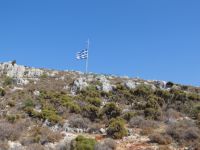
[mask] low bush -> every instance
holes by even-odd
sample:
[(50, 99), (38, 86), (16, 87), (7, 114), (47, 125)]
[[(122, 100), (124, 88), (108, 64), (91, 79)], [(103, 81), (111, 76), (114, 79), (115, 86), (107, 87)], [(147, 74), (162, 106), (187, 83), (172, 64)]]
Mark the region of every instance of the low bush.
[(123, 119), (127, 120), (125, 121), (130, 121), (130, 119), (136, 115), (135, 112), (127, 112), (122, 115)]
[(150, 140), (150, 142), (155, 143), (157, 143), (161, 145), (167, 145), (172, 143), (172, 138), (170, 136), (161, 134), (159, 133), (155, 133), (149, 136)]
[(18, 118), (19, 120), (19, 116), (15, 115), (7, 115), (6, 117), (7, 121), (11, 123), (15, 123)]
[(180, 121), (176, 123), (171, 124), (168, 128), (167, 127), (166, 133), (169, 135), (175, 140), (181, 144), (187, 144), (187, 143), (192, 141), (199, 140), (200, 136), (199, 137), (200, 133), (200, 130), (196, 127), (194, 126), (196, 125), (191, 122), (192, 121), (182, 120), (184, 121)]
[(43, 145), (46, 143), (52, 143), (57, 142), (62, 139), (62, 137), (58, 132), (54, 132), (49, 129), (50, 128), (44, 127), (34, 127), (29, 130), (29, 134), (25, 137), (21, 139), (21, 143), (24, 145), (28, 145), (36, 143), (39, 143)]
[(16, 126), (7, 122), (0, 122), (0, 141), (9, 140), (13, 141), (18, 139), (20, 135), (20, 131), (18, 130), (17, 130)]
[(159, 102), (159, 98), (157, 96), (151, 95), (147, 97), (147, 101), (144, 112), (146, 118), (151, 119), (158, 120), (161, 115), (161, 112)]
[(41, 115), (44, 120), (48, 119), (48, 121), (55, 123), (59, 123), (57, 122), (61, 121), (61, 117), (57, 115), (56, 111), (54, 109), (48, 108), (46, 108), (42, 110)]
[(115, 103), (107, 103), (102, 109), (101, 114), (103, 117), (104, 113), (106, 115), (108, 119), (115, 118), (119, 116), (120, 116), (121, 112), (121, 110), (118, 106), (117, 107)]
[(150, 86), (144, 85), (140, 85), (134, 90), (133, 94), (136, 96), (145, 97), (147, 97), (153, 93), (153, 92)]
[(117, 145), (115, 141), (111, 139), (105, 139), (103, 142), (99, 143), (98, 142), (95, 146), (95, 150), (116, 150)]
[(172, 88), (174, 84), (174, 83), (169, 81), (169, 82), (166, 83), (166, 87), (168, 88)]
[(83, 116), (77, 115), (72, 116), (69, 120), (69, 123), (70, 127), (77, 128), (87, 129), (90, 125), (91, 123), (89, 119), (85, 118), (81, 117)]
[(8, 143), (4, 141), (0, 141), (0, 149), (3, 150), (9, 150), (9, 147)]
[(200, 103), (195, 103), (195, 105), (194, 103), (191, 111), (191, 115), (194, 119), (198, 119), (198, 118), (200, 114)]
[(181, 113), (176, 111), (177, 110), (172, 109), (168, 109), (164, 114), (164, 120), (168, 122), (169, 122), (169, 120), (173, 119), (177, 119), (181, 117), (182, 116)]
[(91, 105), (86, 105), (88, 106), (84, 106), (82, 109), (82, 115), (87, 118), (88, 118), (92, 121), (96, 120), (99, 116), (99, 108), (95, 106)]
[(96, 98), (100, 98), (101, 96), (101, 94), (99, 90), (97, 90), (95, 86), (90, 86), (85, 89), (81, 90), (78, 94), (81, 96), (87, 98), (85, 97)]
[(140, 116), (136, 116), (132, 118), (129, 122), (130, 127), (135, 128), (141, 128), (142, 129), (146, 128), (150, 128), (154, 129), (158, 127), (158, 122), (151, 120), (146, 120), (142, 117)]
[(97, 106), (95, 107), (100, 107), (101, 105), (101, 99), (96, 97), (95, 98), (87, 97), (86, 100), (87, 101), (92, 105)]
[(114, 118), (110, 120), (109, 123), (107, 131), (107, 135), (110, 137), (114, 138), (115, 139), (120, 139), (124, 137), (125, 135), (126, 137), (128, 133), (126, 128), (125, 127), (125, 123), (123, 119), (119, 118), (115, 119)]
[(33, 144), (29, 144), (31, 145), (26, 146), (26, 150), (45, 150), (44, 146), (40, 145), (42, 144), (35, 143)]
[(27, 99), (26, 101), (25, 99), (23, 106), (24, 104), (24, 108), (30, 107), (34, 107), (35, 105), (32, 99)]
[(6, 93), (4, 89), (2, 88), (0, 88), (0, 96), (5, 96)]
[(71, 142), (71, 150), (94, 150), (96, 142), (94, 139), (86, 138), (80, 135), (76, 138), (76, 139)]
[(14, 83), (14, 79), (10, 77), (6, 77), (3, 82), (4, 87), (5, 86), (9, 86), (13, 84)]

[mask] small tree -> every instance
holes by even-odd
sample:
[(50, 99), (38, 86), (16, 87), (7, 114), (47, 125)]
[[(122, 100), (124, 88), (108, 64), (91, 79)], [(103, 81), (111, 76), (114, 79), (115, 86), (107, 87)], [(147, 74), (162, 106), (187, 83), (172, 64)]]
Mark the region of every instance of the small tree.
[(121, 109), (118, 107), (117, 107), (115, 103), (107, 103), (103, 108), (101, 114), (102, 115), (106, 114), (104, 115), (108, 116), (106, 117), (110, 119), (111, 118), (115, 118), (119, 116), (120, 116), (121, 112)]
[(124, 137), (125, 136), (127, 136), (127, 132), (128, 133), (126, 129), (125, 128), (125, 124), (123, 119), (119, 118), (115, 119), (111, 119), (109, 123), (109, 125), (107, 131), (107, 135), (115, 139), (120, 139)]
[(71, 149), (74, 150), (94, 150), (96, 142), (95, 140), (90, 138), (86, 138), (80, 135), (76, 138), (76, 139), (71, 142)]

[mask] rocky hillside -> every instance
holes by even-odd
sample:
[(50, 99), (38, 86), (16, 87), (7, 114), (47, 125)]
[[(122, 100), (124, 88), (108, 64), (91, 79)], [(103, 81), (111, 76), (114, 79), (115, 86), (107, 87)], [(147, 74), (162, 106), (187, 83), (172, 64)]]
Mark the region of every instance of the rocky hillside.
[(39, 69), (18, 65), (14, 62), (0, 63), (0, 150), (97, 150), (178, 150), (196, 150), (200, 149), (200, 88), (196, 87), (181, 85), (170, 82), (162, 81), (148, 81), (136, 78), (120, 77), (110, 75), (88, 74), (72, 71), (59, 71), (44, 69)]

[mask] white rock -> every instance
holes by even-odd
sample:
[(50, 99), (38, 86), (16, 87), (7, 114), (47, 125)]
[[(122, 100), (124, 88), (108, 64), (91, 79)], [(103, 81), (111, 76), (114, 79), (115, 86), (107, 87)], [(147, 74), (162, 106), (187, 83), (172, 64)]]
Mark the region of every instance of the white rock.
[(101, 128), (100, 131), (101, 134), (105, 134), (106, 132), (107, 131), (103, 128)]
[(97, 78), (102, 84), (102, 89), (105, 93), (106, 92), (112, 91), (113, 87), (110, 83), (109, 79), (108, 81), (107, 78), (103, 75), (99, 76)]
[(64, 90), (68, 90), (69, 88), (69, 86), (67, 85), (63, 87)]
[(4, 62), (6, 63), (1, 63), (0, 66), (0, 75), (7, 75), (9, 77), (14, 78), (14, 82), (15, 80), (16, 84), (21, 85), (25, 85), (29, 83), (29, 80), (28, 82), (27, 78), (31, 79), (32, 78), (36, 78), (40, 77), (43, 73), (43, 70), (39, 69), (38, 69), (27, 67), (20, 65), (14, 64), (13, 66), (12, 62)]
[(18, 85), (26, 85), (30, 82), (29, 81), (23, 78), (18, 78), (20, 77), (16, 78), (15, 77), (14, 82)]
[(40, 96), (40, 91), (35, 90), (34, 93), (33, 91), (34, 96)]
[(125, 86), (130, 89), (135, 89), (136, 87), (136, 83), (130, 80), (129, 80), (125, 82)]
[(165, 81), (154, 81), (155, 86), (156, 86), (162, 89), (165, 89), (166, 87), (167, 82)]
[(88, 85), (88, 83), (87, 83), (85, 78), (81, 77), (79, 78), (76, 80), (75, 80), (73, 85), (71, 89), (71, 93), (74, 95), (78, 90), (81, 90), (87, 87)]
[(12, 142), (14, 141), (8, 141), (9, 150), (23, 150), (24, 149), (20, 142), (18, 141)]

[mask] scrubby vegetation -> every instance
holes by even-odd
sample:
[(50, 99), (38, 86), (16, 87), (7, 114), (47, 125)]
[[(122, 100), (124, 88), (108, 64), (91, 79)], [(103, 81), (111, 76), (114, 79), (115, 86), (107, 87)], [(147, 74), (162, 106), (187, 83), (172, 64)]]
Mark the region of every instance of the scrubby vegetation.
[(94, 150), (96, 142), (94, 139), (86, 138), (82, 136), (78, 136), (74, 141), (72, 141), (71, 145), (71, 149), (74, 150)]
[[(172, 82), (168, 82), (165, 89), (146, 81), (137, 79), (138, 84), (133, 88), (128, 87), (125, 83), (127, 79), (123, 79), (115, 77), (110, 78), (109, 81), (113, 89), (107, 92), (102, 90), (103, 85), (98, 78), (94, 75), (95, 79), (87, 82), (87, 86), (83, 88), (74, 88), (74, 81), (79, 76), (65, 75), (66, 72), (54, 78), (49, 76), (45, 71), (44, 74), (39, 77), (38, 81), (32, 81), (27, 85), (17, 87), (13, 78), (2, 76), (0, 92), (1, 103), (0, 106), (1, 110), (0, 117), (0, 141), (6, 142), (0, 142), (0, 146), (5, 148), (9, 145), (8, 141), (18, 141), (28, 149), (34, 148), (39, 149), (45, 149), (45, 145), (58, 142), (66, 135), (62, 133), (67, 130), (70, 134), (83, 134), (83, 136), (77, 136), (70, 145), (70, 142), (65, 145), (60, 145), (60, 147), (75, 149), (87, 150), (92, 149), (98, 150), (111, 149), (116, 149), (115, 139), (119, 140), (129, 136), (135, 136), (135, 134), (142, 136), (149, 137), (151, 143), (158, 143), (164, 149), (174, 142), (178, 146), (183, 146), (195, 148), (198, 144), (200, 139), (200, 90), (197, 88), (178, 85)], [(106, 138), (112, 138), (113, 140), (109, 139), (103, 140)]]
[(125, 127), (125, 123), (123, 119), (119, 118), (115, 119), (111, 119), (109, 122), (108, 128), (107, 130), (107, 134), (108, 136), (113, 138), (116, 139), (120, 139), (125, 136), (127, 135), (127, 131)]

